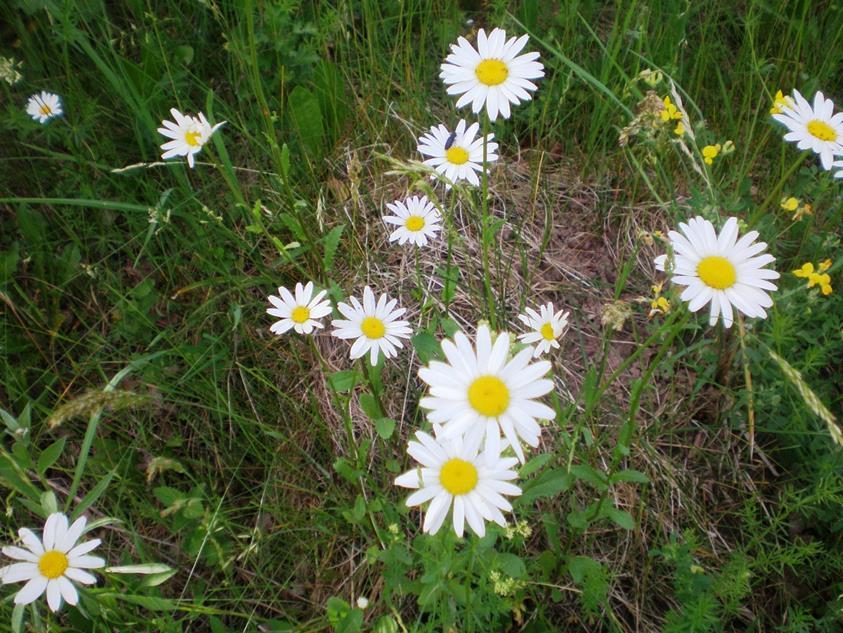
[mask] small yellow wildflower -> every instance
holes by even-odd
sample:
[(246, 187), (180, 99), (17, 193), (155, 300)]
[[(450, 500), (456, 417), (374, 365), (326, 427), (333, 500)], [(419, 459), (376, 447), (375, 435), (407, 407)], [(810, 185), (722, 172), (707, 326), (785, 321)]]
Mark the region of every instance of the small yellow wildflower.
[(709, 165), (712, 165), (714, 160), (718, 155), (721, 151), (722, 147), (718, 142), (718, 144), (705, 146), (702, 150), (702, 154), (704, 158), (704, 162)]
[(660, 113), (661, 121), (667, 122), (671, 120), (682, 120), (682, 114), (672, 102), (669, 96), (665, 96), (663, 100), (663, 105), (664, 107)]
[(831, 278), (829, 274), (824, 272), (831, 267), (832, 263), (831, 259), (826, 259), (818, 265), (819, 271), (815, 273), (815, 268), (812, 262), (807, 262), (798, 269), (792, 272), (796, 277), (808, 279), (807, 288), (812, 288), (818, 285), (822, 295), (827, 296), (832, 293)]
[(775, 95), (773, 105), (770, 110), (770, 114), (780, 114), (782, 111), (782, 107), (792, 108), (794, 104), (793, 99), (789, 96), (784, 96), (781, 90), (778, 90)]
[(678, 136), (683, 136), (685, 133), (685, 129), (684, 124), (680, 121), (679, 121), (673, 131), (674, 134)]
[(811, 262), (807, 262), (798, 269), (793, 271), (794, 275), (801, 278), (808, 278), (812, 274), (814, 274), (814, 267)]
[(797, 221), (801, 219), (806, 215), (813, 215), (813, 210), (812, 205), (806, 203), (802, 206), (796, 210), (792, 218), (793, 221)]
[(832, 290), (830, 275), (826, 273), (822, 274), (814, 273), (809, 276), (807, 287), (810, 288), (814, 287), (815, 285), (819, 285), (821, 291), (824, 296), (831, 294)]
[(800, 202), (797, 198), (791, 196), (783, 198), (780, 203), (781, 208), (787, 211), (791, 212), (796, 211), (799, 206)]
[(670, 302), (664, 297), (661, 294), (663, 283), (659, 283), (652, 286), (652, 290), (654, 295), (653, 299), (650, 301), (651, 309), (648, 315), (648, 319), (658, 314), (666, 314), (671, 310)]

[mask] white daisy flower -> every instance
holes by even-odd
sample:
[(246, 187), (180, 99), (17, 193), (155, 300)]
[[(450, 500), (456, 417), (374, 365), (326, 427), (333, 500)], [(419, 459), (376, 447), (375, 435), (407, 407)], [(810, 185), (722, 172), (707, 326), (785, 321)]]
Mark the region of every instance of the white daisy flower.
[(559, 349), (560, 345), (557, 339), (562, 335), (568, 323), (569, 312), (558, 311), (554, 313), (553, 303), (549, 302), (545, 305), (540, 306), (540, 314), (527, 306), (526, 314), (518, 315), (519, 320), (531, 330), (518, 336), (521, 342), (531, 345), (537, 343), (533, 356), (537, 357), (553, 348)]
[(298, 282), (295, 287), (295, 297), (286, 287), (278, 287), (280, 297), (271, 295), (267, 298), (274, 307), (266, 310), (267, 314), (281, 318), (270, 327), (271, 332), (280, 335), (292, 329), (301, 334), (311, 334), (315, 328), (324, 328), (320, 320), (332, 312), (330, 301), (324, 298), (328, 291), (322, 290), (313, 297), (314, 283), (309, 281), (305, 286)]
[(526, 460), (519, 439), (532, 447), (537, 447), (541, 429), (536, 419), (550, 420), (556, 416), (553, 408), (534, 400), (552, 391), (553, 381), (543, 378), (550, 369), (550, 362), (542, 361), (530, 364), (533, 348), (525, 348), (509, 360), (510, 338), (508, 333), (502, 331), (493, 342), (488, 326), (482, 324), (477, 330), (475, 350), (465, 333), (457, 332), (453, 341), (443, 339), (441, 347), (448, 362), (434, 361), (419, 369), (419, 377), (430, 386), (429, 394), (420, 400), (420, 406), (429, 410), (428, 419), (435, 425), (441, 425), (441, 438), (450, 439), (465, 434), (473, 441), (485, 436), (487, 445), (500, 446), (501, 430), (522, 463)]
[[(476, 138), (480, 124), (476, 122), (466, 128), (466, 120), (460, 120), (452, 134), (443, 124), (431, 127), (429, 132), (419, 138), (418, 150), (422, 155), (431, 157), (423, 161), (446, 178), (446, 188), (460, 180), (466, 180), (473, 185), (479, 186), (480, 181), (477, 175), (483, 168), (483, 136)], [(498, 159), (496, 152), (498, 144), (492, 141), (494, 134), (489, 132), (487, 139), (486, 161), (490, 164)]]
[(440, 77), (448, 87), (448, 95), (461, 95), (455, 106), (459, 108), (471, 103), (471, 109), (476, 115), (485, 104), (489, 119), (495, 121), (499, 112), (504, 119), (510, 118), (510, 104), (517, 105), (532, 98), (529, 92), (537, 90), (537, 86), (530, 80), (544, 77), (543, 65), (537, 61), (540, 53), (534, 52), (518, 55), (528, 41), (528, 36), (506, 38), (506, 31), (495, 27), (488, 36), (482, 28), (478, 32), (476, 49), (463, 37), (459, 37), (457, 44), (451, 44), (451, 52), (441, 66)]
[(432, 500), (425, 513), (423, 528), (424, 533), (435, 534), (443, 524), (451, 507), (453, 524), (456, 535), (462, 538), (466, 521), (474, 533), (481, 537), (485, 535), (485, 521), (493, 521), (503, 527), (507, 525), (502, 511), (510, 512), (513, 506), (503, 497), (521, 495), (521, 488), (510, 482), (518, 477), (513, 468), (518, 460), (501, 456), (500, 452), (488, 447), (481, 452), (479, 438), (458, 437), (448, 441), (440, 441), (419, 430), (415, 435), (417, 441), (409, 441), (408, 453), (421, 465), (395, 478), (396, 485), (417, 490), (406, 499), (406, 506), (413, 507)]
[(396, 320), (406, 312), (405, 308), (395, 309), (397, 299), (389, 299), (388, 294), (382, 294), (377, 301), (371, 288), (367, 285), (364, 289), (362, 306), (356, 297), (349, 297), (351, 305), (342, 302), (337, 305), (338, 309), (347, 320), (332, 320), (332, 326), (336, 329), (331, 333), (336, 337), (342, 339), (356, 339), (350, 350), (350, 359), (357, 359), (370, 352), (370, 361), (373, 366), (377, 364), (378, 355), (381, 351), (387, 359), (397, 355), (397, 349), (404, 347), (400, 339), (410, 337), (412, 331), (407, 320)]
[(161, 126), (157, 131), (164, 136), (171, 139), (161, 145), (161, 149), (165, 150), (161, 157), (165, 160), (176, 156), (186, 156), (190, 168), (194, 167), (194, 157), (208, 141), (217, 129), (227, 122), (223, 121), (211, 127), (204, 114), (200, 112), (197, 117), (183, 114), (173, 107), (170, 112), (176, 123), (164, 119)]
[(783, 136), (785, 140), (795, 142), (800, 150), (809, 149), (819, 154), (823, 168), (827, 171), (831, 169), (834, 154), (843, 154), (843, 111), (834, 115), (834, 103), (819, 91), (815, 94), (813, 108), (798, 91), (794, 90), (793, 95), (796, 103), (779, 105), (780, 113), (772, 115), (774, 119), (784, 124), (790, 131)]
[(414, 196), (403, 201), (387, 202), (387, 207), (395, 214), (391, 216), (384, 216), (383, 220), (387, 223), (399, 226), (389, 236), (389, 242), (398, 241), (399, 245), (403, 245), (408, 242), (420, 247), (427, 246), (428, 238), (433, 239), (441, 229), (441, 217), (434, 205), (426, 196)]
[[(721, 316), (726, 328), (731, 326), (733, 319), (733, 306), (749, 317), (766, 318), (765, 308), (772, 307), (772, 300), (766, 291), (775, 291), (778, 287), (769, 281), (780, 278), (779, 272), (764, 267), (776, 260), (772, 255), (763, 252), (768, 245), (763, 242), (754, 243), (760, 233), (752, 230), (738, 240), (738, 221), (734, 216), (727, 220), (718, 236), (711, 222), (699, 216), (679, 225), (681, 232), (670, 231), (669, 236), (674, 253), (671, 271), (672, 282), (687, 287), (679, 298), (689, 303), (689, 309), (694, 313), (710, 302), (710, 325), (714, 325)], [(661, 255), (655, 259), (656, 269), (666, 271), (667, 255)]]
[(61, 513), (53, 513), (47, 518), (43, 531), (43, 538), (39, 539), (30, 529), (23, 528), (18, 531), (25, 548), (7, 545), (1, 549), (3, 554), (19, 562), (0, 568), (0, 578), (3, 584), (27, 581), (14, 598), (15, 604), (28, 604), (39, 598), (45, 591), (49, 608), (54, 612), (58, 611), (63, 600), (72, 605), (78, 604), (78, 593), (73, 582), (89, 585), (96, 583), (96, 577), (85, 570), (104, 567), (105, 562), (102, 558), (87, 555), (101, 543), (100, 539), (95, 539), (76, 545), (85, 528), (87, 518), (81, 517), (68, 526), (68, 517)]
[(63, 114), (61, 99), (57, 94), (42, 91), (41, 93), (32, 95), (27, 102), (26, 113), (39, 123), (43, 124), (53, 118)]

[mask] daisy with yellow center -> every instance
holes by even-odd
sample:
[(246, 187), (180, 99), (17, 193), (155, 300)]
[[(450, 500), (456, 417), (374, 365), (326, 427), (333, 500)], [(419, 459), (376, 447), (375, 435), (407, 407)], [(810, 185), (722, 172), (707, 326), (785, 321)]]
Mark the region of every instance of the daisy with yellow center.
[(525, 310), (526, 314), (517, 315), (519, 320), (531, 330), (518, 336), (519, 340), (523, 343), (530, 345), (536, 344), (533, 356), (537, 357), (553, 348), (559, 349), (560, 345), (558, 339), (564, 332), (568, 324), (569, 313), (562, 310), (555, 312), (553, 304), (549, 302), (541, 307), (539, 313), (528, 306)]
[(210, 139), (214, 132), (226, 123), (224, 122), (211, 126), (201, 111), (197, 117), (183, 114), (173, 107), (170, 112), (176, 122), (166, 120), (162, 121), (162, 127), (158, 128), (158, 132), (171, 140), (161, 145), (163, 150), (162, 159), (167, 159), (177, 156), (186, 156), (189, 165), (192, 169), (196, 163), (194, 157)]
[(414, 196), (403, 201), (396, 201), (386, 205), (395, 215), (382, 217), (386, 223), (399, 226), (389, 236), (389, 242), (398, 241), (399, 245), (403, 245), (408, 242), (420, 247), (426, 246), (429, 238), (433, 239), (441, 229), (441, 216), (432, 202), (425, 196)]
[(533, 81), (544, 76), (543, 65), (538, 61), (539, 53), (533, 52), (519, 55), (529, 39), (527, 35), (507, 39), (506, 31), (495, 27), (488, 36), (483, 28), (478, 31), (476, 49), (463, 37), (459, 37), (457, 43), (450, 46), (451, 52), (441, 66), (440, 78), (446, 83), (448, 95), (461, 95), (456, 104), (457, 109), (470, 104), (475, 115), (485, 106), (490, 120), (495, 121), (499, 113), (505, 120), (511, 116), (511, 104), (517, 105), (532, 98), (530, 93), (538, 89)]
[(550, 363), (546, 361), (531, 363), (533, 348), (527, 347), (510, 358), (510, 335), (504, 331), (493, 340), (488, 326), (480, 325), (477, 331), (475, 348), (464, 333), (458, 331), (453, 340), (442, 340), (442, 349), (448, 362), (433, 361), (419, 370), (419, 378), (430, 387), (428, 395), (421, 399), (420, 406), (429, 411), (428, 418), (433, 425), (440, 425), (441, 437), (446, 440), (465, 434), (474, 440), (485, 437), (487, 446), (499, 447), (502, 432), (520, 460), (526, 461), (520, 440), (532, 447), (538, 446), (541, 429), (537, 419), (549, 420), (556, 416), (552, 408), (536, 400), (550, 392), (553, 387), (552, 381), (543, 377), (550, 371)]
[(1, 552), (8, 557), (19, 562), (0, 568), (0, 579), (3, 584), (26, 581), (25, 585), (19, 590), (14, 599), (15, 604), (29, 604), (46, 592), (48, 606), (54, 612), (59, 610), (63, 600), (72, 605), (78, 604), (78, 594), (74, 582), (86, 585), (94, 584), (97, 578), (86, 570), (104, 567), (105, 562), (102, 558), (87, 555), (102, 542), (97, 538), (80, 544), (76, 544), (85, 531), (86, 519), (82, 516), (70, 525), (67, 516), (61, 513), (53, 513), (47, 518), (41, 540), (28, 528), (19, 529), (19, 536), (24, 547), (4, 546)]
[[(448, 190), (454, 182), (465, 180), (475, 186), (480, 186), (480, 181), (477, 174), (483, 171), (483, 136), (478, 136), (479, 126), (477, 121), (468, 127), (465, 120), (460, 120), (453, 133), (442, 124), (431, 127), (429, 132), (419, 137), (418, 151), (427, 158), (423, 163), (433, 168), (444, 177)], [(498, 159), (496, 152), (498, 144), (492, 141), (494, 134), (489, 132), (487, 139), (486, 162), (491, 163)]]
[(62, 104), (59, 96), (53, 93), (43, 91), (39, 93), (32, 95), (27, 102), (26, 111), (28, 115), (41, 124), (45, 123), (51, 119), (63, 114)]
[(397, 299), (389, 299), (388, 294), (383, 294), (376, 300), (371, 288), (367, 285), (364, 289), (362, 305), (353, 295), (349, 300), (351, 305), (342, 302), (337, 305), (338, 310), (347, 319), (332, 320), (333, 336), (342, 339), (356, 339), (350, 350), (350, 358), (357, 359), (369, 352), (371, 365), (376, 366), (380, 352), (388, 359), (397, 355), (397, 350), (404, 347), (400, 339), (409, 338), (412, 333), (409, 322), (397, 319), (407, 311), (404, 307), (396, 309)]
[(485, 521), (492, 521), (505, 528), (506, 522), (503, 513), (511, 511), (513, 506), (503, 497), (521, 495), (521, 488), (510, 482), (518, 477), (513, 468), (518, 462), (513, 458), (501, 457), (499, 447), (488, 447), (480, 451), (480, 438), (457, 437), (451, 440), (438, 440), (420, 430), (415, 435), (416, 441), (409, 441), (408, 454), (421, 465), (397, 477), (395, 481), (396, 485), (417, 490), (405, 500), (408, 507), (418, 506), (429, 501), (422, 528), (425, 533), (436, 534), (452, 509), (453, 526), (457, 536), (463, 537), (465, 522), (473, 532), (481, 537), (485, 535)]
[[(693, 313), (710, 303), (709, 324), (714, 325), (720, 317), (725, 327), (730, 327), (733, 322), (733, 307), (749, 317), (766, 318), (765, 308), (772, 307), (772, 300), (766, 292), (778, 289), (771, 281), (779, 278), (779, 272), (764, 267), (776, 260), (772, 255), (764, 253), (767, 243), (755, 242), (759, 232), (751, 231), (738, 240), (738, 218), (728, 218), (718, 236), (711, 222), (699, 216), (679, 225), (681, 232), (670, 231), (669, 236), (673, 250), (673, 259), (670, 268), (672, 282), (686, 287), (680, 298), (689, 303), (689, 308)], [(655, 259), (656, 268), (664, 272), (668, 266), (668, 255), (662, 255)]]
[(307, 335), (312, 333), (315, 328), (324, 328), (320, 320), (332, 312), (330, 301), (325, 298), (327, 291), (323, 290), (313, 296), (314, 286), (313, 282), (309, 282), (305, 285), (297, 283), (294, 290), (294, 295), (285, 287), (278, 287), (279, 296), (270, 295), (268, 298), (273, 307), (266, 310), (267, 314), (281, 318), (270, 326), (270, 331), (277, 335), (281, 335), (292, 329), (298, 333)]
[(775, 120), (785, 125), (789, 130), (783, 138), (787, 141), (795, 142), (800, 150), (812, 150), (820, 156), (822, 166), (826, 170), (832, 170), (834, 155), (843, 155), (843, 111), (834, 115), (834, 103), (819, 91), (814, 95), (813, 106), (809, 104), (799, 92), (793, 91), (794, 102), (790, 105), (780, 105), (781, 112), (772, 115)]

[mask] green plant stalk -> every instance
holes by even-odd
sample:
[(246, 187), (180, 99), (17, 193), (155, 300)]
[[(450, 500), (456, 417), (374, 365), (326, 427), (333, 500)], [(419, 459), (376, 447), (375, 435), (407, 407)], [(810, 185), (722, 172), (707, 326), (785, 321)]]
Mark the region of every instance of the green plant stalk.
[(489, 230), (488, 177), (487, 152), (489, 125), (488, 114), (484, 112), (482, 119), (483, 151), (482, 171), (481, 228), (481, 254), (484, 282), (484, 291), (487, 309), (487, 314), (493, 330), (496, 326), (495, 302), (491, 286), (491, 275), (489, 261), (489, 245), (490, 239), (488, 234)]

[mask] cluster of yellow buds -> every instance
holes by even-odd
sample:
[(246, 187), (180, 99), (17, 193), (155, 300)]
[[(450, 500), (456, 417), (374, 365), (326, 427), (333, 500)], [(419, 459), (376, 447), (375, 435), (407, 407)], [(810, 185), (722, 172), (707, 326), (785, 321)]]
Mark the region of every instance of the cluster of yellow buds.
[(532, 528), (526, 520), (519, 520), (515, 524), (507, 525), (504, 529), (504, 535), (507, 540), (512, 540), (516, 535), (520, 536), (524, 539), (528, 539), (532, 534)]
[(831, 284), (831, 280), (830, 275), (826, 272), (832, 265), (831, 259), (827, 259), (819, 263), (816, 270), (812, 262), (805, 263), (798, 269), (792, 272), (796, 277), (808, 279), (807, 287), (811, 288), (818, 285), (823, 296), (831, 295), (833, 290)]
[(671, 308), (669, 300), (664, 297), (661, 294), (663, 286), (663, 281), (652, 286), (653, 298), (650, 302), (651, 309), (647, 318), (651, 318), (658, 314), (667, 314)]
[(503, 575), (496, 570), (492, 570), (489, 574), (489, 577), (493, 585), (493, 591), (500, 596), (511, 596), (524, 587), (526, 583), (523, 581)]
[(813, 206), (807, 203), (802, 204), (800, 200), (791, 196), (782, 199), (780, 203), (780, 207), (785, 210), (793, 213), (792, 220), (795, 221), (801, 220), (806, 215), (813, 215)]
[(770, 114), (778, 114), (782, 113), (782, 108), (793, 108), (795, 104), (793, 99), (789, 96), (783, 95), (782, 91), (778, 90), (775, 95), (773, 105), (770, 110)]
[(674, 135), (681, 136), (685, 134), (685, 129), (683, 121), (683, 114), (671, 100), (669, 96), (665, 96), (662, 101), (663, 107), (660, 113), (660, 118), (663, 123), (668, 123), (672, 121), (677, 121), (676, 125), (673, 131)]

